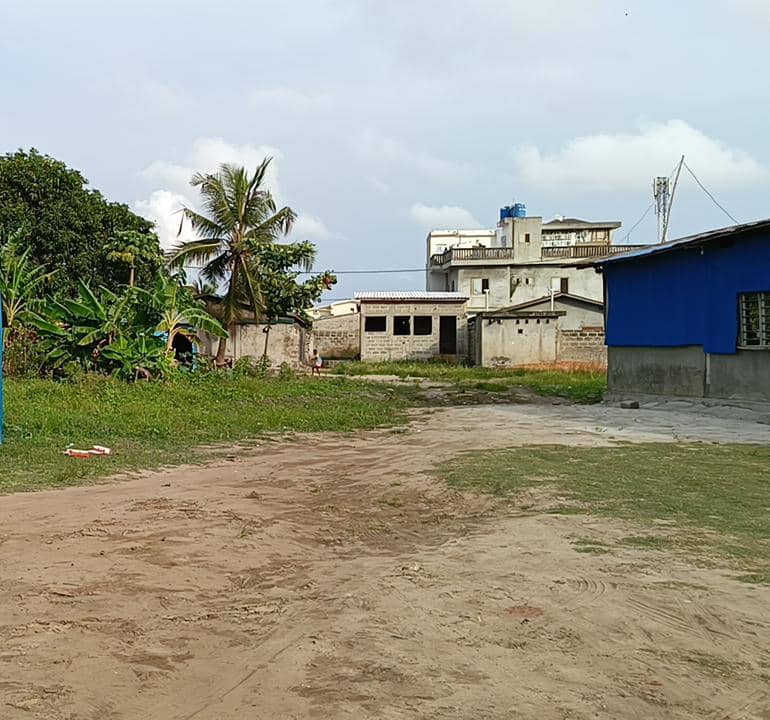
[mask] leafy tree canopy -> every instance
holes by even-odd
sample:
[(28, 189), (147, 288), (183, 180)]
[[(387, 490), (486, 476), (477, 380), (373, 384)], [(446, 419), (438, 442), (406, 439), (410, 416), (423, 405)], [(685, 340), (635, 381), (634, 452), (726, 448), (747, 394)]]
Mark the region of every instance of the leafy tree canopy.
[[(42, 154), (33, 148), (28, 152), (22, 150), (0, 156), (0, 226), (11, 232), (20, 231), (31, 262), (41, 265), (49, 272), (58, 271), (51, 279), (51, 289), (58, 294), (75, 294), (80, 280), (95, 286), (114, 287), (128, 283), (130, 266), (116, 245), (124, 237), (135, 250), (138, 244), (142, 249), (136, 267), (136, 284), (149, 286), (164, 262), (159, 247), (155, 253), (152, 249), (157, 240), (152, 231), (152, 223), (136, 215), (124, 204), (109, 202), (97, 190), (89, 189), (87, 179), (78, 171), (68, 167), (63, 162)], [(120, 236), (130, 230), (142, 237), (141, 243), (136, 236)]]

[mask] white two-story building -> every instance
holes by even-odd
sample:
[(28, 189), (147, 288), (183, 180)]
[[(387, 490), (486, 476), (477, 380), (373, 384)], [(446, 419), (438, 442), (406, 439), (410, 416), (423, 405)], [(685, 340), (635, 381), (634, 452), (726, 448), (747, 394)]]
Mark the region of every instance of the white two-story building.
[(599, 301), (603, 300), (602, 278), (572, 267), (576, 259), (603, 256), (628, 249), (628, 246), (612, 245), (614, 232), (620, 227), (621, 222), (593, 222), (559, 217), (544, 224), (542, 217), (525, 217), (521, 206), (516, 206), (519, 214), (513, 217), (512, 208), (502, 208), (500, 221), (495, 229), (471, 230), (433, 230), (427, 237), (427, 276), (426, 289), (430, 291), (458, 292), (469, 297), (468, 312), (500, 309), (549, 297), (552, 291)]
[(569, 361), (602, 364), (607, 356), (604, 346), (603, 282), (601, 276), (575, 267), (577, 259), (602, 257), (626, 250), (632, 246), (615, 246), (612, 241), (620, 222), (595, 222), (559, 217), (544, 223), (542, 217), (527, 217), (524, 205), (502, 208), (497, 228), (476, 230), (433, 230), (427, 239), (426, 289), (435, 292), (457, 292), (468, 298), (467, 307), (470, 335), (469, 356), (474, 363), (484, 365), (515, 365)]

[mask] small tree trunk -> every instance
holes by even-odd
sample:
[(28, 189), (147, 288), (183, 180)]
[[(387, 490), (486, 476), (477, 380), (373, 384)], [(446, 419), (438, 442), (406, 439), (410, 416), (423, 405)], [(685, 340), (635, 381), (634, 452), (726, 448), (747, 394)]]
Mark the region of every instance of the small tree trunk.
[(268, 358), (268, 349), (269, 337), (271, 326), (269, 322), (264, 330), (265, 336), (265, 341), (263, 354), (263, 358)]
[(135, 285), (135, 266), (133, 262), (132, 261), (130, 268), (129, 287), (134, 287)]
[(217, 353), (215, 361), (217, 367), (223, 367), (226, 363), (227, 337), (222, 337), (219, 341)]

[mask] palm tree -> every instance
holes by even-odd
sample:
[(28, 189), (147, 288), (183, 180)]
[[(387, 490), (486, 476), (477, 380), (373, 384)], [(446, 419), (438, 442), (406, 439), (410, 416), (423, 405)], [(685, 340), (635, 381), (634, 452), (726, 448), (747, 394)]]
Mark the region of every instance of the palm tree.
[[(256, 270), (257, 263), (256, 252), (263, 245), (276, 242), (290, 231), (297, 215), (288, 207), (278, 209), (270, 191), (264, 188), (265, 176), (272, 159), (268, 157), (262, 161), (251, 177), (242, 166), (222, 164), (218, 172), (210, 174), (195, 173), (190, 184), (199, 189), (205, 214), (183, 207), (183, 218), (189, 221), (198, 238), (178, 247), (169, 262), (173, 266), (182, 266), (187, 259), (203, 263), (201, 278), (218, 286), (226, 282), (227, 286), (222, 305), (222, 321), (232, 335), (235, 324), (245, 311), (254, 313), (255, 319), (263, 313), (265, 304)], [(227, 337), (221, 337), (218, 348), (217, 364), (224, 365)]]

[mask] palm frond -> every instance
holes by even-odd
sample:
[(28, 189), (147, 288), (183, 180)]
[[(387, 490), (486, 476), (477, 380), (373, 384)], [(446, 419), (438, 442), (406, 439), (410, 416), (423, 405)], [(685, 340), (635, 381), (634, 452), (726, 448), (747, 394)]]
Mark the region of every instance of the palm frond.
[(221, 238), (194, 240), (177, 246), (167, 262), (170, 267), (181, 267), (185, 260), (194, 260), (205, 263), (210, 261), (212, 257), (222, 252), (226, 244)]

